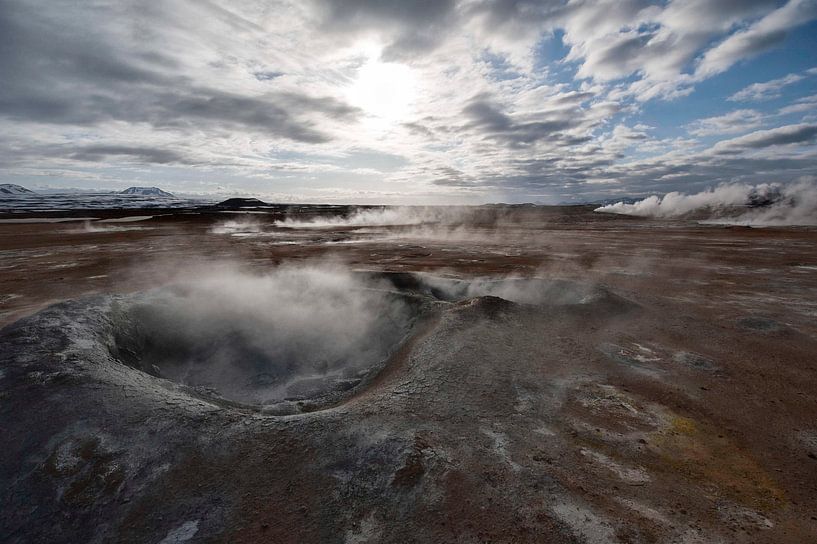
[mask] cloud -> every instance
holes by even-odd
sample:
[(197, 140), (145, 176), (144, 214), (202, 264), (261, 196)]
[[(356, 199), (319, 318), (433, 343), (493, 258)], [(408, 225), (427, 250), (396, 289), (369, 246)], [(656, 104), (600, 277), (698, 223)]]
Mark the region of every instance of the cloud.
[(70, 154), (71, 158), (82, 161), (97, 162), (105, 161), (112, 157), (127, 157), (137, 162), (159, 164), (169, 164), (185, 162), (183, 157), (176, 152), (166, 149), (160, 149), (145, 147), (135, 147), (108, 145), (99, 145), (95, 146), (88, 146)]
[(739, 137), (719, 142), (714, 148), (715, 153), (733, 153), (748, 149), (758, 149), (777, 146), (796, 144), (806, 144), (812, 142), (817, 136), (817, 124), (798, 124), (779, 127), (772, 129), (758, 131)]
[(467, 104), (462, 112), (467, 122), (463, 127), (476, 129), (484, 137), (512, 147), (517, 147), (532, 144), (540, 140), (547, 140), (558, 141), (572, 145), (585, 142), (586, 138), (567, 135), (565, 131), (575, 126), (565, 116), (556, 114), (534, 121), (524, 121), (515, 119), (503, 112), (500, 105), (485, 96), (478, 96)]
[(118, 16), (114, 7), (95, 9), (78, 6), (75, 11), (48, 10), (41, 5), (11, 2), (0, 16), (0, 42), (3, 52), (0, 56), (0, 69), (6, 82), (0, 89), (0, 116), (21, 121), (91, 127), (114, 121), (145, 123), (157, 129), (200, 130), (219, 131), (225, 128), (256, 131), (274, 137), (309, 143), (323, 143), (332, 138), (307, 117), (318, 116), (349, 122), (355, 119), (360, 111), (334, 97), (310, 95), (304, 92), (276, 91), (264, 93), (238, 93), (197, 84), (192, 79), (173, 70), (177, 63), (162, 52), (142, 50), (134, 41), (140, 39), (135, 29), (122, 29), (116, 24), (108, 25), (98, 19)]
[(696, 76), (701, 77), (708, 77), (724, 71), (740, 60), (759, 54), (782, 42), (791, 28), (807, 23), (817, 17), (817, 2), (813, 0), (790, 0), (785, 5), (773, 11), (746, 29), (733, 34), (715, 47), (707, 51), (696, 68)]
[(726, 134), (730, 134), (747, 131), (758, 127), (762, 124), (764, 116), (756, 110), (744, 109), (733, 111), (723, 115), (697, 120), (688, 126), (688, 132), (696, 136), (705, 136)]
[(456, 168), (448, 166), (441, 166), (433, 169), (433, 179), (432, 183), (443, 186), (464, 187), (475, 186), (479, 181), (473, 177), (468, 175)]
[(797, 74), (788, 74), (787, 76), (780, 78), (764, 82), (754, 83), (735, 93), (727, 99), (731, 101), (758, 101), (769, 100), (781, 96), (781, 90), (785, 87), (803, 80), (804, 76)]
[(383, 61), (392, 61), (405, 60), (419, 54), (426, 53), (439, 45), (447, 37), (446, 25), (451, 22), (456, 10), (456, 1), (452, 0), (427, 1), (423, 0), (382, 1), (378, 0), (317, 0), (322, 29), (333, 34), (360, 35), (362, 30), (377, 35), (387, 43), (383, 49), (382, 54)]
[[(84, 179), (87, 184), (119, 186), (132, 180), (195, 193), (241, 191), (266, 198), (309, 201), (430, 202), (532, 201), (553, 202), (586, 198), (617, 191), (638, 195), (652, 189), (751, 179), (775, 169), (775, 179), (790, 179), (814, 172), (813, 138), (794, 130), (800, 145), (763, 145), (722, 138), (785, 124), (811, 126), (815, 121), (810, 97), (793, 96), (788, 103), (726, 111), (721, 103), (703, 101), (701, 83), (774, 43), (811, 17), (813, 2), (798, 0), (583, 1), (543, 0), (344, 1), (340, 0), (140, 3), (133, 0), (98, 4), (8, 0), (0, 12), (0, 119), (0, 159), (3, 181), (33, 183)], [(789, 76), (751, 85), (732, 96), (735, 101), (796, 94), (814, 74), (789, 69)], [(412, 83), (411, 93), (388, 93), (396, 69)], [(675, 100), (673, 106), (652, 108), (647, 101)], [(392, 94), (406, 94), (397, 114)], [(686, 127), (682, 137), (664, 125)], [(646, 118), (656, 129), (639, 127)], [(705, 118), (695, 114), (705, 104)]]
[(817, 111), (817, 94), (799, 98), (791, 104), (780, 109), (779, 113), (783, 115), (806, 112), (813, 112)]
[[(676, 94), (678, 85), (688, 83), (685, 74), (692, 60), (714, 39), (728, 32), (735, 24), (772, 8), (775, 3), (769, 0), (727, 1), (713, 1), (697, 0), (686, 2), (669, 2), (663, 7), (649, 2), (631, 0), (624, 2), (583, 2), (572, 4), (575, 8), (565, 16), (566, 41), (572, 46), (568, 59), (583, 60), (577, 75), (602, 80), (614, 80), (640, 73), (639, 80), (650, 82), (670, 82), (660, 87), (659, 94), (670, 96)], [(638, 85), (633, 89), (640, 96), (652, 89), (650, 85)], [(644, 99), (654, 98), (655, 94), (645, 94)]]
[(270, 81), (285, 75), (281, 72), (271, 71), (259, 71), (254, 73), (254, 75), (258, 80), (263, 81)]
[(292, 93), (276, 93), (258, 97), (239, 96), (207, 89), (195, 90), (189, 88), (189, 94), (183, 96), (171, 95), (159, 95), (156, 102), (147, 106), (140, 117), (158, 127), (185, 127), (200, 122), (215, 122), (267, 133), (271, 135), (308, 143), (320, 143), (329, 141), (331, 137), (315, 128), (311, 122), (296, 119), (292, 112), (302, 112), (319, 113), (331, 118), (354, 121), (360, 110), (330, 97), (317, 97), (303, 96)]

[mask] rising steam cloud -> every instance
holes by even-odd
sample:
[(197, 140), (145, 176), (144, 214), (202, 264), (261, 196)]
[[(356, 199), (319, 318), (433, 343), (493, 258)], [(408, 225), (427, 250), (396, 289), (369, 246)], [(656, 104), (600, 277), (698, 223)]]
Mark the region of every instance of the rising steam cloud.
[(95, 221), (85, 220), (81, 227), (71, 229), (69, 232), (76, 234), (88, 234), (111, 233), (116, 233), (130, 231), (146, 230), (151, 227), (129, 226), (118, 226), (104, 223), (100, 221)]
[(219, 222), (211, 227), (209, 231), (214, 234), (224, 234), (236, 236), (258, 235), (263, 232), (261, 223), (256, 219), (249, 217), (232, 219)]
[(451, 215), (451, 211), (444, 208), (418, 207), (390, 207), (386, 208), (359, 209), (346, 216), (323, 217), (306, 220), (299, 220), (291, 218), (276, 222), (276, 226), (291, 228), (328, 228), (390, 226), (407, 226), (441, 222)]
[(786, 185), (778, 184), (726, 184), (691, 195), (671, 191), (662, 197), (652, 196), (631, 204), (621, 202), (600, 207), (594, 211), (645, 217), (672, 218), (694, 216), (706, 223), (744, 225), (773, 226), (817, 225), (817, 182), (813, 178)]

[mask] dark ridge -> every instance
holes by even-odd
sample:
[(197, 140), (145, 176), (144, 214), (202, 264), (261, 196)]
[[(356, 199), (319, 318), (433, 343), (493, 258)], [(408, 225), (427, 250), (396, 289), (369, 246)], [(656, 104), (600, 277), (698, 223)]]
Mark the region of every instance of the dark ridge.
[(265, 202), (255, 198), (231, 198), (214, 205), (213, 208), (220, 209), (239, 209), (271, 206), (271, 204)]

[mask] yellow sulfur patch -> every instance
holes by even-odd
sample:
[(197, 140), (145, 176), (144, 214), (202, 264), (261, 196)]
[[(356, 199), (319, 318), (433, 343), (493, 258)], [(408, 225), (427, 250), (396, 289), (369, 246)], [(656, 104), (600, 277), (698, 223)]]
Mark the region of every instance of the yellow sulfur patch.
[(716, 430), (689, 418), (672, 415), (666, 428), (653, 434), (651, 442), (657, 449), (663, 461), (672, 468), (673, 472), (683, 474), (685, 478), (717, 488), (717, 494), (727, 497), (745, 506), (765, 510), (778, 509), (786, 504), (786, 497), (777, 484), (750, 454), (728, 439), (721, 436)]
[(694, 434), (697, 430), (696, 424), (692, 419), (679, 416), (674, 416), (671, 421), (671, 429), (676, 432), (682, 434), (686, 435), (690, 435)]

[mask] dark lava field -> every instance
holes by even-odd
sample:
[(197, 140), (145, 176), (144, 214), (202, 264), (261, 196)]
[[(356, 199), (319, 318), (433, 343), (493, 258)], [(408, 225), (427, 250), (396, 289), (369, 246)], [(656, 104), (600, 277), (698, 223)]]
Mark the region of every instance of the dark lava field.
[(236, 205), (224, 207), (8, 214), (0, 219), (0, 541), (4, 543), (454, 543), (817, 543), (817, 228), (752, 228), (596, 214), (591, 207), (367, 208)]

